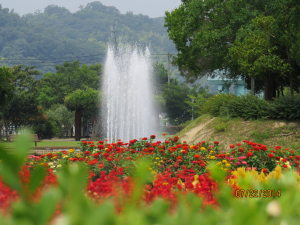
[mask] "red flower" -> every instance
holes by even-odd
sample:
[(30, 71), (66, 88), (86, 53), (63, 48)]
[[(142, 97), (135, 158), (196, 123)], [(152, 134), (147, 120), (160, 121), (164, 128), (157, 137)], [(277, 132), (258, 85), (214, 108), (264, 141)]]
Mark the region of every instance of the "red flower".
[(194, 156), (195, 159), (200, 159), (201, 157), (201, 156), (197, 154), (195, 155)]
[(230, 144), (230, 147), (231, 149), (235, 147), (236, 146), (232, 144), (231, 146)]
[(104, 145), (98, 145), (98, 148), (99, 150), (104, 149)]
[(175, 159), (178, 160), (180, 159), (181, 161), (182, 157), (183, 156), (179, 156)]
[(92, 156), (95, 158), (99, 158), (99, 153), (96, 153)]
[(147, 140), (149, 138), (145, 137), (143, 138), (141, 139), (143, 140)]
[(87, 142), (85, 141), (81, 141), (82, 146), (83, 145), (87, 145)]
[(252, 157), (253, 155), (253, 153), (252, 152), (248, 152), (246, 155), (246, 157)]
[(260, 149), (260, 147), (256, 146), (254, 148), (255, 151), (259, 151)]
[(287, 165), (283, 164), (282, 166), (285, 168), (287, 168)]
[(91, 153), (89, 151), (85, 151), (84, 155), (89, 155)]
[(98, 141), (98, 144), (104, 144), (104, 141)]
[(276, 146), (275, 148), (276, 150), (280, 150), (281, 148), (281, 146)]
[(150, 145), (151, 144), (147, 142), (143, 145), (146, 147), (149, 147)]
[(289, 159), (293, 159), (293, 156), (289, 156)]
[(83, 160), (84, 162), (84, 158), (82, 156), (81, 159), (80, 157), (78, 161), (82, 162)]
[(109, 156), (109, 153), (104, 153), (103, 156), (105, 158)]
[(94, 144), (94, 142), (92, 141), (88, 141), (87, 144)]
[(165, 141), (166, 144), (169, 144), (169, 141)]
[(182, 144), (177, 144), (176, 147), (178, 148), (182, 148)]
[(263, 167), (262, 172), (267, 173), (267, 169), (265, 167), (264, 169)]
[(202, 163), (203, 164), (199, 164), (201, 165), (199, 166), (204, 168), (205, 166), (206, 165)]
[(276, 157), (274, 158), (278, 161), (280, 161), (280, 157)]
[(241, 147), (241, 143), (240, 143), (235, 144), (239, 147), (240, 145)]
[(95, 145), (93, 144), (91, 144), (90, 147), (95, 147)]
[(202, 144), (205, 144), (207, 142), (203, 141), (202, 140)]
[(219, 145), (219, 142), (218, 141), (214, 141), (215, 146), (216, 145)]
[(98, 167), (99, 168), (101, 169), (105, 167), (104, 164), (99, 164)]
[(235, 154), (235, 151), (232, 151), (232, 154)]
[(151, 135), (150, 137), (151, 139), (155, 139), (157, 137), (155, 135)]
[(268, 156), (269, 158), (273, 158), (275, 156), (271, 153), (269, 153)]
[(287, 159), (285, 158), (282, 159), (283, 162), (287, 162)]

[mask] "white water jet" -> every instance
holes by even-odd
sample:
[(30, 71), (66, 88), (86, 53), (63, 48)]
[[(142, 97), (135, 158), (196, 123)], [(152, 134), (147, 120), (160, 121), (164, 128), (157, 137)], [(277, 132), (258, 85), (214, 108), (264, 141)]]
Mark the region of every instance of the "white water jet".
[(108, 49), (107, 59), (105, 63), (103, 80), (101, 89), (104, 96), (101, 106), (101, 128), (103, 137), (111, 141), (115, 141), (119, 139), (126, 142), (135, 138), (148, 137), (154, 132), (155, 124), (155, 112), (152, 98), (153, 90), (151, 83), (152, 66), (150, 58), (150, 52), (147, 47), (144, 52), (138, 48), (127, 45), (119, 48), (117, 53), (111, 45)]

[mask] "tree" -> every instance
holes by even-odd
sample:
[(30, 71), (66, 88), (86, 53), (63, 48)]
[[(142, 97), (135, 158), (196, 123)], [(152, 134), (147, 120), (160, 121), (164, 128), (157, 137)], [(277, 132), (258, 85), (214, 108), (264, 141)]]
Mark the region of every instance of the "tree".
[(2, 107), (6, 104), (12, 99), (15, 88), (13, 81), (13, 74), (11, 73), (11, 69), (6, 67), (0, 67), (0, 81), (1, 79), (0, 88), (0, 107)]
[(63, 132), (61, 132), (61, 136), (65, 133), (68, 137), (71, 132), (71, 130), (74, 124), (74, 112), (73, 112), (69, 110), (63, 105), (57, 105), (56, 109), (50, 110), (47, 112), (48, 117), (54, 119), (60, 122), (60, 123), (63, 127)]
[(51, 106), (55, 104), (64, 104), (64, 100), (66, 96), (78, 89), (85, 89), (85, 86), (92, 88), (96, 90), (99, 89), (101, 79), (102, 65), (97, 64), (88, 66), (84, 64), (80, 67), (80, 62), (77, 60), (73, 62), (65, 62), (64, 65), (57, 65), (56, 67), (57, 73), (48, 73), (40, 80), (39, 91), (39, 95), (38, 99), (40, 104), (46, 109), (50, 109)]
[[(99, 109), (100, 101), (100, 92), (88, 87), (84, 90), (79, 89), (75, 91), (67, 96), (66, 97), (64, 102), (66, 107), (70, 110), (75, 112), (75, 141), (79, 141), (81, 137), (81, 117), (83, 116), (88, 117), (95, 117), (96, 116)], [(92, 118), (94, 122), (95, 119), (96, 118)]]
[(3, 106), (5, 107), (0, 108), (0, 113), (4, 122), (6, 128), (7, 134), (7, 140), (8, 138), (8, 133), (10, 122), (14, 124), (17, 132), (19, 127), (22, 125), (31, 125), (32, 121), (39, 116), (41, 113), (38, 107), (37, 94), (37, 81), (34, 80), (34, 76), (41, 73), (33, 67), (26, 67), (23, 69), (24, 65), (19, 65), (12, 68), (10, 72), (14, 75), (12, 81), (14, 85), (15, 89), (11, 101)]
[(165, 84), (164, 87), (163, 96), (165, 103), (165, 107), (169, 121), (173, 124), (178, 125), (187, 121), (191, 119), (192, 117), (191, 106), (188, 102), (192, 100), (188, 97), (191, 96), (197, 96), (197, 93), (202, 93), (205, 89), (202, 87), (198, 86), (190, 87), (186, 84), (184, 83), (180, 84), (177, 82), (173, 82), (169, 84), (171, 85)]
[[(187, 75), (193, 75), (199, 77), (206, 75), (214, 76), (213, 71), (218, 70), (225, 70), (228, 78), (236, 79), (241, 77), (247, 81), (250, 75), (246, 68), (252, 67), (251, 76), (262, 79), (251, 79), (262, 82), (258, 85), (265, 88), (266, 99), (270, 100), (275, 96), (279, 86), (279, 81), (285, 81), (288, 79), (298, 84), (299, 80), (295, 71), (299, 71), (299, 55), (296, 50), (299, 45), (299, 25), (298, 21), (300, 12), (299, 5), (296, 0), (286, 0), (270, 1), (266, 0), (256, 1), (247, 0), (243, 1), (237, 0), (218, 1), (214, 0), (191, 0), (189, 1), (184, 1), (181, 6), (170, 13), (166, 11), (165, 25), (168, 29), (169, 36), (174, 42), (179, 53), (175, 59), (181, 71), (192, 71)], [(247, 54), (240, 59), (239, 56), (232, 60), (230, 56), (230, 50), (232, 47), (231, 56), (239, 50)], [(260, 55), (259, 60), (252, 59), (256, 55)], [(262, 55), (267, 49), (267, 55)], [(255, 67), (254, 63), (259, 64), (259, 69), (256, 64)], [(268, 68), (268, 62), (271, 64)], [(249, 48), (255, 46), (254, 49)], [(270, 24), (270, 27), (265, 25)]]

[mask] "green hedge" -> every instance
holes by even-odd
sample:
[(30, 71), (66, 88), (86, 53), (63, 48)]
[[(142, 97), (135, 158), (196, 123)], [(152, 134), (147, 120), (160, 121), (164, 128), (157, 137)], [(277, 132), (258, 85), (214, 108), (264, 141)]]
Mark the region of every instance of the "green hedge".
[(201, 108), (202, 113), (208, 113), (214, 116), (223, 116), (238, 117), (246, 119), (282, 119), (292, 121), (300, 121), (300, 96), (295, 96), (293, 97), (287, 96), (276, 98), (273, 102), (269, 102), (256, 96), (251, 96), (250, 94), (238, 96), (231, 94), (224, 94), (222, 93), (217, 95), (211, 96), (203, 105), (202, 110)]

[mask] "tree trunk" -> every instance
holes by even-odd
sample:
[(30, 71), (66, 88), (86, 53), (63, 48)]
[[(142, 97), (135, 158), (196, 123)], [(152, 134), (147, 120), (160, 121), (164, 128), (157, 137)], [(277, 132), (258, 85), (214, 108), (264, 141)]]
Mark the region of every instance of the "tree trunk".
[(265, 88), (264, 95), (266, 101), (273, 101), (273, 98), (276, 98), (276, 84), (275, 77), (271, 74), (267, 74), (264, 79), (264, 84)]
[(281, 86), (281, 95), (284, 96), (284, 91), (283, 93), (284, 89), (283, 85), (281, 85)]
[(254, 96), (255, 96), (255, 78), (253, 77), (251, 77), (251, 95)]
[(291, 76), (290, 81), (290, 94), (292, 98), (293, 96), (293, 81)]
[(81, 110), (78, 110), (78, 108), (75, 112), (75, 139), (76, 141), (80, 141), (81, 137)]

